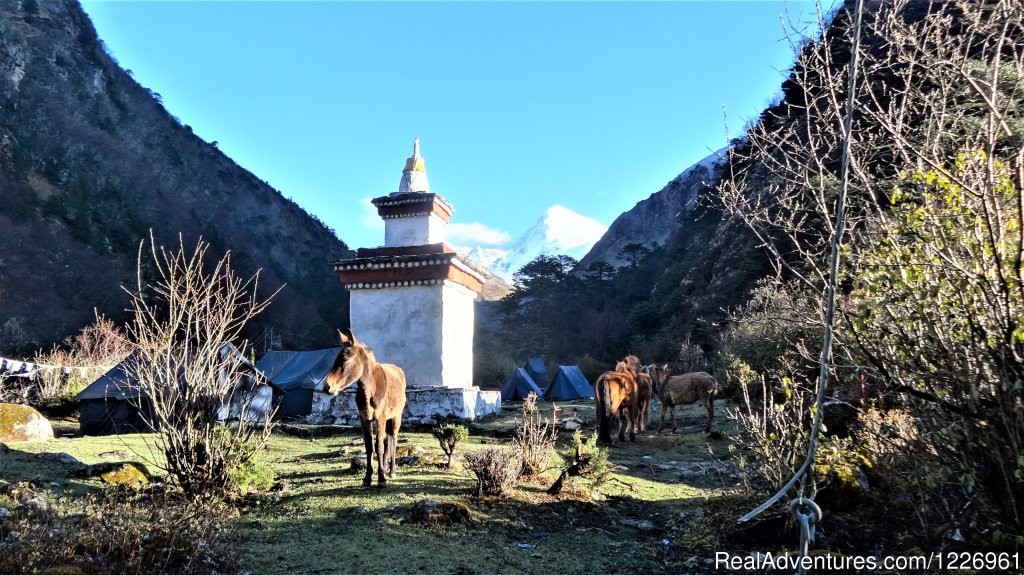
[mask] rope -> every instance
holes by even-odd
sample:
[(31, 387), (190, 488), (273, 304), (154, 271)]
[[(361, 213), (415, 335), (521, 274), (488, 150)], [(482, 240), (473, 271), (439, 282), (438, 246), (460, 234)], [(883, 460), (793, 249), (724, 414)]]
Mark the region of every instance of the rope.
[[(737, 522), (745, 522), (758, 515), (779, 500), (799, 481), (801, 496), (796, 500), (800, 506), (808, 502), (816, 507), (811, 500), (803, 497), (808, 476), (807, 472), (813, 463), (817, 447), (823, 413), (824, 398), (828, 382), (828, 370), (830, 363), (840, 256), (840, 251), (845, 224), (846, 201), (849, 184), (849, 161), (856, 86), (856, 74), (861, 34), (863, 0), (856, 0), (854, 11), (854, 31), (848, 80), (846, 116), (844, 122), (844, 137), (841, 170), (841, 186), (837, 203), (833, 235), (831, 240), (830, 267), (826, 293), (826, 313), (822, 349), (819, 361), (819, 377), (814, 420), (808, 444), (808, 451), (805, 461), (794, 475), (778, 492), (756, 508), (740, 518)], [(806, 555), (806, 543), (813, 542), (814, 526), (801, 533), (801, 557)], [(820, 508), (817, 508), (817, 519), (821, 516)]]

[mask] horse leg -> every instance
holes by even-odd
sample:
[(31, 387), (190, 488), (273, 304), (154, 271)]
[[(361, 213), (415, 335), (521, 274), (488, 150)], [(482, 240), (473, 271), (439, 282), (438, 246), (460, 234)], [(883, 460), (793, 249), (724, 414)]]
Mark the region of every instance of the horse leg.
[(658, 434), (662, 433), (663, 426), (665, 417), (666, 405), (664, 401), (660, 401), (660, 418), (658, 430)]
[(636, 411), (635, 404), (632, 409), (627, 409), (627, 416), (629, 428), (630, 438), (631, 443), (636, 441), (637, 422), (639, 418), (639, 415)]
[(378, 418), (377, 423), (377, 442), (378, 478), (378, 487), (385, 487), (387, 483), (385, 474), (388, 458), (388, 447), (386, 443), (387, 434), (386, 427), (386, 419), (382, 418)]
[(390, 476), (393, 477), (396, 465), (397, 438), (401, 423), (401, 415), (397, 415), (393, 420), (393, 425), (391, 429), (392, 433), (390, 438), (391, 444), (391, 457)]
[(372, 433), (372, 420), (360, 418), (360, 423), (363, 435), (364, 443), (366, 454), (366, 472), (363, 479), (363, 487), (370, 487), (372, 480), (373, 442)]
[(675, 419), (675, 405), (672, 405), (670, 409), (671, 409), (671, 433), (676, 434), (677, 430)]

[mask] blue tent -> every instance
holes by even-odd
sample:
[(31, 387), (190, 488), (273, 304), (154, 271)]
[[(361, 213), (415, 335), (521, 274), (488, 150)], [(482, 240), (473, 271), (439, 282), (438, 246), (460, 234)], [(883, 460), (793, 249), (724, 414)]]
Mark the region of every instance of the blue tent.
[(313, 351), (269, 351), (256, 363), (256, 369), (283, 391), (283, 397), (277, 411), (277, 417), (281, 419), (291, 419), (311, 415), (313, 390), (322, 391), (324, 387), (324, 381), (338, 355), (339, 347)]
[(552, 382), (545, 391), (544, 398), (554, 400), (568, 400), (594, 397), (593, 388), (577, 365), (572, 366), (560, 366)]
[(548, 373), (543, 359), (538, 357), (531, 357), (533, 358), (528, 358), (524, 368), (535, 382), (543, 382), (547, 380)]
[(501, 401), (520, 400), (525, 399), (532, 390), (538, 397), (542, 396), (542, 392), (527, 372), (522, 368), (518, 368), (501, 387)]

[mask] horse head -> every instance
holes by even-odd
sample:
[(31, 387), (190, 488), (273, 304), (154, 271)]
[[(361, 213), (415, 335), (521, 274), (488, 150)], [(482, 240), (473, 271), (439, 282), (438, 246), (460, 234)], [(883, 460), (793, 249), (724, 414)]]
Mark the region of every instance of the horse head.
[(659, 394), (662, 387), (669, 379), (668, 364), (664, 364), (662, 365), (653, 365), (650, 370), (650, 374), (654, 393)]
[(364, 344), (358, 341), (348, 328), (339, 331), (339, 338), (341, 347), (330, 371), (325, 379), (327, 393), (334, 395), (356, 382), (366, 377), (371, 366), (375, 361), (372, 350)]

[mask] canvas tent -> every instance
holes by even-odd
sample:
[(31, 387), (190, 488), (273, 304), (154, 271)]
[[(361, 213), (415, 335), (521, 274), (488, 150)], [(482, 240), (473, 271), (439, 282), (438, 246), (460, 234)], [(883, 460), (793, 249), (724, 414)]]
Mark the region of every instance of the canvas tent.
[(568, 400), (594, 397), (593, 388), (587, 380), (578, 366), (560, 366), (557, 371), (553, 380), (546, 390), (544, 397), (551, 400)]
[(528, 374), (532, 378), (534, 382), (542, 382), (547, 381), (548, 372), (542, 358), (537, 357), (527, 358), (526, 364), (523, 367)]
[(129, 367), (139, 359), (135, 353), (109, 370), (73, 398), (80, 402), (79, 412), (80, 430), (83, 435), (104, 435), (152, 431), (146, 422), (150, 414), (151, 404), (135, 380), (129, 376)]
[(284, 393), (271, 382), (232, 344), (228, 342), (219, 352), (221, 358), (236, 362), (235, 369), (239, 377), (218, 413), (218, 420), (239, 419), (243, 418), (248, 421), (265, 421), (269, 419), (273, 409), (282, 399)]
[(256, 369), (263, 373), (283, 393), (276, 416), (281, 419), (294, 419), (311, 415), (313, 392), (323, 390), (324, 380), (332, 367), (340, 348), (336, 347), (313, 351), (270, 351), (256, 363)]
[[(151, 403), (145, 391), (133, 375), (140, 360), (139, 354), (133, 354), (111, 369), (74, 397), (79, 401), (80, 430), (83, 435), (102, 435), (152, 431), (147, 421), (152, 421)], [(233, 344), (224, 344), (219, 353), (222, 359), (235, 362), (235, 372), (241, 376), (225, 398), (225, 405), (218, 410), (218, 419), (236, 419), (242, 416), (251, 421), (265, 420), (277, 397), (282, 395), (271, 383), (261, 376), (255, 368)]]
[(540, 398), (542, 392), (524, 368), (518, 368), (501, 387), (501, 397), (502, 401), (522, 400), (526, 398), (532, 390)]

